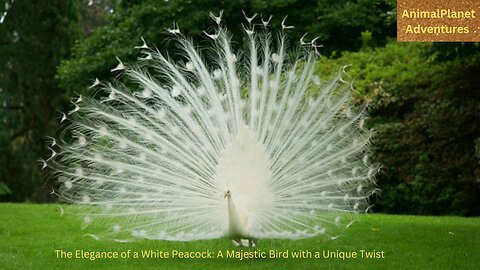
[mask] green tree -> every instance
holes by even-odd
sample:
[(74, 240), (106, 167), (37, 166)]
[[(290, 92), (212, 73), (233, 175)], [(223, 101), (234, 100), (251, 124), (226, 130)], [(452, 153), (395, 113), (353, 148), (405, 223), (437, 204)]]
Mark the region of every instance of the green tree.
[(9, 9), (0, 26), (0, 107), (0, 175), (12, 194), (0, 197), (4, 200), (22, 201), (27, 200), (45, 200), (47, 192), (38, 158), (50, 155), (45, 146), (46, 136), (54, 136), (58, 127), (59, 116), (58, 111), (65, 107), (66, 100), (70, 95), (60, 88), (55, 78), (56, 68), (60, 61), (70, 54), (70, 49), (79, 37), (81, 32), (78, 24), (79, 16), (78, 0), (54, 0), (50, 1), (9, 1)]
[(172, 28), (175, 21), (183, 33), (202, 45), (207, 39), (201, 31), (208, 30), (213, 31), (214, 22), (210, 19), (209, 12), (216, 14), (224, 10), (224, 23), (232, 33), (236, 44), (242, 44), (243, 31), (241, 25), (246, 23), (242, 10), (249, 16), (257, 13), (256, 23), (260, 24), (261, 14), (266, 21), (273, 14), (270, 27), (278, 30), (283, 19), (287, 15), (286, 24), (296, 26), (288, 32), (293, 44), (297, 42), (305, 33), (309, 33), (307, 41), (319, 36), (318, 43), (324, 43), (321, 54), (328, 54), (336, 50), (356, 50), (362, 47), (362, 32), (369, 31), (372, 35), (371, 45), (382, 45), (386, 37), (395, 35), (395, 22), (387, 15), (394, 10), (395, 2), (390, 0), (361, 1), (351, 0), (278, 0), (271, 1), (259, 0), (234, 0), (230, 1), (218, 0), (191, 0), (159, 1), (151, 0), (133, 1), (121, 1), (119, 5), (114, 5), (110, 24), (97, 30), (93, 35), (76, 46), (73, 58), (62, 62), (58, 74), (62, 86), (77, 92), (85, 92), (86, 86), (92, 83), (95, 77), (108, 80), (111, 76), (110, 69), (117, 65), (116, 56), (126, 63), (137, 61), (138, 51), (133, 48), (141, 44), (141, 36), (152, 46), (156, 46), (162, 51), (168, 51), (171, 57), (176, 57), (171, 35), (168, 35), (166, 29)]

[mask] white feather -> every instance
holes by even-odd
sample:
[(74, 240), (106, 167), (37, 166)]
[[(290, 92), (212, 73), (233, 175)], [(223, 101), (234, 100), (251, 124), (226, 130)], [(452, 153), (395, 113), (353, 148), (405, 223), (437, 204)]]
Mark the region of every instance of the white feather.
[[(306, 52), (305, 56), (292, 62), (288, 60), (284, 37), (280, 35), (278, 44), (272, 44), (270, 34), (247, 34), (248, 52), (233, 52), (228, 32), (220, 27), (214, 35), (208, 35), (216, 42), (213, 51), (215, 65), (211, 66), (186, 38), (177, 36), (186, 57), (186, 64), (176, 64), (158, 52), (151, 52), (152, 58), (147, 64), (152, 65), (162, 80), (161, 84), (145, 71), (138, 68), (127, 69), (125, 75), (138, 85), (139, 93), (133, 93), (120, 84), (103, 86), (109, 97), (101, 101), (83, 96), (82, 110), (75, 109), (70, 128), (77, 141), (70, 145), (62, 145), (58, 155), (54, 150), (47, 162), (57, 155), (52, 167), (58, 169), (61, 197), (68, 202), (78, 203), (85, 208), (84, 225), (100, 221), (111, 225), (107, 234), (116, 241), (127, 241), (133, 238), (160, 239), (181, 241), (216, 238), (226, 235), (232, 237), (238, 245), (245, 245), (245, 239), (276, 238), (296, 239), (326, 234), (340, 222), (340, 214), (364, 211), (371, 181), (377, 169), (366, 159), (370, 133), (362, 129), (365, 113), (351, 105), (350, 84), (343, 83), (341, 77), (321, 83), (315, 71), (315, 52)], [(305, 97), (310, 89), (316, 89), (313, 96)], [(119, 66), (114, 71), (126, 68), (119, 59)], [(282, 29), (290, 29), (283, 19)], [(180, 32), (175, 23), (172, 33)]]

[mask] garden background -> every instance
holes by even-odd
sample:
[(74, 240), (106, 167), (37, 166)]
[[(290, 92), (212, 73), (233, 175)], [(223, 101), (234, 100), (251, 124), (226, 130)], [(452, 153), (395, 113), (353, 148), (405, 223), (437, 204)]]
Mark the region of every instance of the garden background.
[[(58, 187), (49, 169), (42, 170), (40, 159), (51, 155), (45, 141), (49, 137), (58, 137), (63, 130), (60, 126), (61, 112), (73, 109), (71, 101), (79, 95), (91, 95), (88, 87), (97, 76), (101, 80), (111, 80), (110, 70), (117, 65), (116, 56), (127, 64), (136, 62), (139, 53), (134, 47), (142, 44), (142, 38), (175, 57), (175, 48), (167, 31), (176, 21), (181, 31), (201, 45), (207, 41), (202, 31), (214, 25), (208, 14), (224, 11), (224, 23), (232, 33), (236, 44), (242, 44), (244, 15), (257, 13), (267, 17), (272, 14), (272, 29), (279, 29), (282, 19), (288, 14), (287, 23), (296, 27), (287, 32), (292, 48), (306, 31), (323, 45), (317, 67), (319, 74), (327, 77), (348, 64), (347, 73), (356, 90), (355, 98), (358, 103), (369, 102), (369, 127), (374, 128), (373, 160), (383, 165), (376, 181), (380, 192), (371, 198), (374, 213), (388, 214), (471, 217), (480, 215), (480, 45), (476, 43), (396, 43), (396, 0), (213, 0), (58, 0), (44, 1), (0, 0), (0, 202), (29, 203), (56, 203), (57, 198), (50, 192)], [(29, 217), (37, 205), (0, 204), (1, 227), (0, 237), (9, 239), (22, 214)], [(478, 218), (452, 218), (448, 223), (466, 226), (465, 247), (453, 247), (447, 241), (445, 248), (459, 248), (472, 262), (480, 256), (467, 250), (480, 243), (480, 223)], [(0, 261), (8, 259), (7, 245), (0, 246)], [(396, 218), (392, 215), (379, 215), (379, 222)], [(11, 252), (22, 254), (22, 249), (12, 248)], [(55, 230), (61, 230), (62, 224), (54, 224)], [(44, 206), (43, 211), (48, 212), (52, 206)], [(31, 224), (42, 221), (32, 219)], [(453, 232), (445, 226), (446, 233)], [(357, 237), (366, 237), (360, 232)], [(426, 233), (426, 237), (437, 237)]]

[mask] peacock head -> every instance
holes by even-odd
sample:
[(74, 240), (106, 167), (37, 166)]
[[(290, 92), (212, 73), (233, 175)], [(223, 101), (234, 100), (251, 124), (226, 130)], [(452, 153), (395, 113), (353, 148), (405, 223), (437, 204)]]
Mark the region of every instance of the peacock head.
[(224, 198), (230, 198), (231, 197), (231, 193), (229, 189), (227, 189), (224, 193)]

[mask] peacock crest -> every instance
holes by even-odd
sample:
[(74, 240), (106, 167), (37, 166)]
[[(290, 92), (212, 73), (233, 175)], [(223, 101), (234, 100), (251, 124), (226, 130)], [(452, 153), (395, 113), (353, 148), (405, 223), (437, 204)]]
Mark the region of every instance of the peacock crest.
[[(129, 82), (129, 87), (120, 83), (100, 83), (97, 79), (91, 87), (102, 93), (101, 98), (79, 97), (73, 110), (63, 115), (62, 121), (68, 120), (73, 142), (55, 142), (51, 144), (52, 156), (43, 164), (53, 168), (60, 185), (57, 193), (64, 201), (81, 205), (84, 227), (97, 222), (108, 227), (107, 232), (90, 234), (97, 239), (107, 238), (122, 241), (139, 238), (185, 241), (229, 236), (237, 244), (242, 244), (242, 239), (282, 238), (297, 239), (321, 235), (333, 236), (333, 228), (350, 226), (348, 214), (363, 211), (368, 207), (367, 199), (373, 191), (372, 182), (378, 167), (368, 161), (368, 146), (372, 132), (364, 127), (366, 115), (365, 106), (353, 106), (351, 85), (339, 76), (326, 80), (314, 73), (317, 56), (315, 41), (307, 44), (302, 38), (301, 45), (309, 45), (298, 58), (291, 60), (283, 32), (274, 38), (267, 29), (268, 21), (255, 26), (252, 18), (246, 18), (244, 51), (233, 51), (229, 32), (220, 26), (221, 18), (212, 16), (218, 25), (215, 33), (206, 33), (212, 43), (208, 58), (201, 54), (176, 26), (168, 31), (174, 34), (185, 57), (184, 61), (172, 61), (156, 49), (150, 49), (146, 42), (137, 47), (144, 55), (137, 66), (126, 66), (121, 62), (111, 71), (122, 72)], [(284, 20), (281, 25), (284, 31), (288, 29)]]

